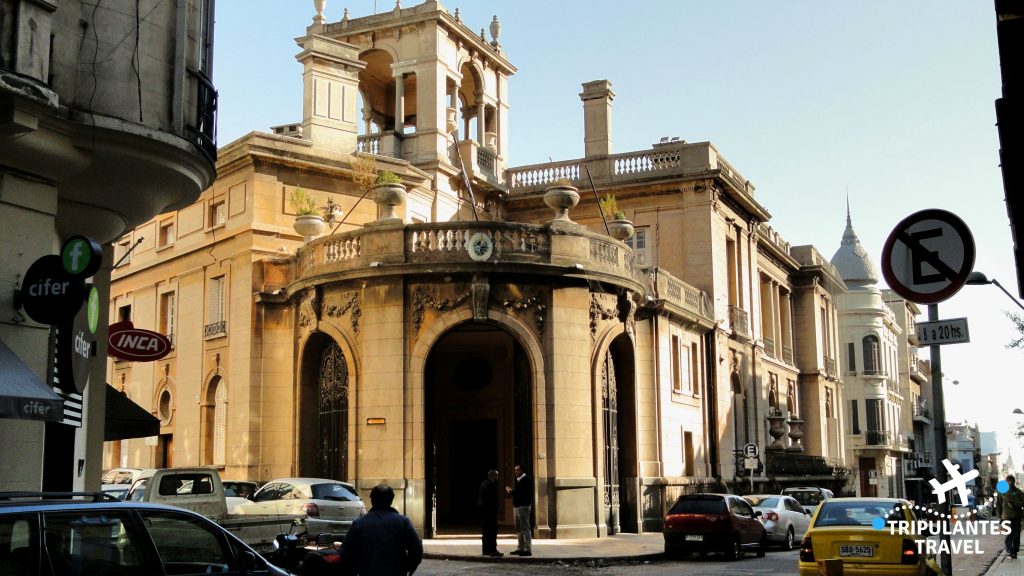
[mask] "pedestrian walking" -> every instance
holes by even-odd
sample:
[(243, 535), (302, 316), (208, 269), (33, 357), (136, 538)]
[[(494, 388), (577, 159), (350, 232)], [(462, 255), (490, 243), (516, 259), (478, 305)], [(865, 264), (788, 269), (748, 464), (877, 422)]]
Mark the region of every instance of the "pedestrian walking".
[(1010, 523), (1010, 531), (1005, 540), (1005, 548), (1010, 558), (1016, 559), (1020, 546), (1022, 517), (1024, 517), (1024, 491), (1015, 486), (1016, 478), (1012, 473), (1005, 478), (1010, 488), (1000, 497), (1000, 519)]
[(514, 555), (525, 556), (532, 556), (532, 542), (531, 515), (534, 493), (534, 484), (532, 478), (527, 475), (519, 463), (514, 466), (515, 483), (514, 487), (506, 487), (506, 491), (512, 495), (515, 517), (515, 526), (517, 534), (518, 545), (516, 550), (510, 553)]
[(371, 491), (370, 498), (372, 507), (365, 515), (353, 522), (344, 539), (341, 550), (342, 563), (348, 574), (368, 576), (408, 576), (413, 574), (422, 560), (423, 551), (422, 544), (410, 520), (392, 507), (395, 492), (387, 485), (377, 485)]
[(486, 478), (481, 485), (478, 494), (478, 505), (480, 512), (482, 528), (482, 554), (488, 556), (504, 556), (501, 552), (497, 550), (497, 523), (498, 507), (500, 503), (498, 483), (498, 470), (489, 470)]

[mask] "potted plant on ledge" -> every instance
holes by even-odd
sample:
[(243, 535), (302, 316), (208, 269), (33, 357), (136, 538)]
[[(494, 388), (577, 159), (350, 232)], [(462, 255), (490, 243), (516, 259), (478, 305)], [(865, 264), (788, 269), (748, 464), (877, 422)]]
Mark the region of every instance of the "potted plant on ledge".
[(611, 219), (607, 223), (610, 235), (617, 240), (624, 241), (632, 237), (634, 231), (634, 227), (631, 221), (626, 219), (625, 212), (618, 208), (616, 199), (614, 195), (609, 193), (604, 199), (600, 200), (601, 208), (605, 215), (611, 215)]
[(326, 224), (316, 205), (316, 199), (314, 195), (297, 186), (291, 194), (290, 203), (296, 214), (296, 218), (293, 226), (296, 232), (303, 236), (305, 242), (309, 242), (323, 234)]
[(378, 174), (373, 187), (373, 200), (382, 210), (382, 214), (378, 221), (400, 220), (395, 211), (396, 207), (405, 202), (407, 192), (400, 177), (394, 173), (387, 170), (382, 170)]

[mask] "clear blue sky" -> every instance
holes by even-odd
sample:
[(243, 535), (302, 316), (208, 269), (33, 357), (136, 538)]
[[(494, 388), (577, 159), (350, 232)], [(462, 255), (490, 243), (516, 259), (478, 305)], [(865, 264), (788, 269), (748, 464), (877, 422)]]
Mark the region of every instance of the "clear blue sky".
[[(1001, 89), (992, 1), (897, 2), (870, 0), (839, 3), (808, 0), (633, 1), (595, 0), (442, 1), (450, 13), (459, 6), (463, 21), (473, 29), (485, 28), (496, 14), (504, 27), (499, 41), (519, 72), (510, 80), (510, 160), (513, 166), (583, 156), (581, 82), (610, 79), (614, 89), (613, 138), (616, 153), (647, 148), (663, 136), (676, 136), (692, 142), (710, 140), (757, 189), (756, 197), (773, 215), (771, 225), (793, 244), (814, 244), (828, 258), (837, 250), (844, 227), (847, 190), (856, 231), (877, 263), (885, 238), (900, 219), (923, 208), (941, 208), (958, 214), (972, 230), (977, 246), (976, 267), (1016, 293), (1011, 239), (1003, 199), (993, 101)], [(301, 74), (294, 37), (302, 36), (314, 13), (312, 0), (219, 0), (217, 18), (214, 80), (220, 92), (219, 139), (223, 145), (249, 132), (301, 119)], [(1010, 446), (1011, 409), (1024, 406), (1021, 371), (1024, 353), (1004, 349), (1015, 331), (1003, 314), (1016, 306), (994, 286), (969, 286), (940, 307), (940, 317), (968, 317), (972, 343), (943, 346), (943, 371), (961, 384), (946, 386), (949, 419), (968, 420), (1000, 433), (1000, 449)], [(374, 13), (374, 0), (328, 1), (326, 19), (339, 21), (346, 6), (354, 18)], [(393, 9), (394, 0), (376, 0), (377, 12)], [(1014, 456), (1019, 468), (1024, 461), (1020, 451)]]

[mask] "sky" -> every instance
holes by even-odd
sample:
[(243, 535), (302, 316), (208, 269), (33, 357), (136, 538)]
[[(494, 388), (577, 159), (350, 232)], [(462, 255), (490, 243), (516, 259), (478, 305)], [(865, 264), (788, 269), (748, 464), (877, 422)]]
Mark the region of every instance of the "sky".
[[(474, 30), (487, 27), (495, 14), (503, 27), (498, 41), (518, 72), (510, 79), (509, 166), (583, 157), (582, 83), (603, 78), (613, 82), (613, 152), (642, 151), (666, 135), (692, 142), (711, 141), (732, 165), (756, 186), (755, 198), (773, 215), (769, 224), (793, 245), (813, 244), (829, 259), (838, 248), (844, 230), (848, 198), (855, 231), (878, 267), (885, 239), (900, 220), (921, 209), (938, 208), (955, 213), (970, 227), (976, 246), (975, 268), (1017, 295), (1010, 231), (1000, 173), (994, 102), (1001, 94), (993, 2), (936, 0), (932, 2), (861, 0), (854, 2), (731, 0), (557, 0), (453, 0), (441, 3)], [(214, 81), (220, 93), (218, 139), (222, 146), (252, 131), (301, 120), (301, 72), (294, 38), (302, 36), (314, 13), (312, 0), (219, 0), (217, 11)], [(1005, 348), (1017, 333), (1005, 313), (1022, 310), (995, 286), (967, 286), (939, 306), (939, 318), (968, 318), (971, 342), (941, 347), (948, 421), (970, 421), (997, 433), (1000, 450), (1013, 449), (1018, 473), (1024, 463), (1024, 451), (1009, 433), (1022, 418), (1011, 410), (1024, 407), (1024, 352)], [(346, 6), (353, 18), (393, 9), (393, 0), (328, 0), (325, 15), (329, 22), (339, 21)]]

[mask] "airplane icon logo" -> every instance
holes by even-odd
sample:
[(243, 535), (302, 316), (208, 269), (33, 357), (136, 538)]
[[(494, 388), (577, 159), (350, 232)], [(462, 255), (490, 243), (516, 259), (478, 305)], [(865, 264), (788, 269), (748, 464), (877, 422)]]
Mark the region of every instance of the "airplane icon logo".
[(941, 462), (945, 467), (948, 473), (950, 479), (946, 482), (940, 484), (937, 479), (931, 479), (929, 482), (933, 488), (932, 493), (938, 497), (938, 503), (942, 503), (946, 502), (946, 493), (955, 488), (958, 490), (961, 506), (967, 506), (970, 492), (966, 484), (970, 481), (979, 476), (978, 470), (972, 470), (964, 474), (959, 473), (960, 466), (952, 464), (949, 459), (945, 459)]

